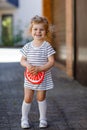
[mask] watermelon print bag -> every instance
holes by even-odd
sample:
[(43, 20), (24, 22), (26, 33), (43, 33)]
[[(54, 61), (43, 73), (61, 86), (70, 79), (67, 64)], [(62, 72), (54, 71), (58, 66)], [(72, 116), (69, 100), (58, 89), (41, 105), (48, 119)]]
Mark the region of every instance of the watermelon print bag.
[(38, 84), (42, 83), (42, 82), (44, 79), (45, 72), (38, 72), (38, 74), (36, 75), (31, 74), (28, 70), (27, 67), (24, 73), (25, 78), (31, 83), (34, 84)]

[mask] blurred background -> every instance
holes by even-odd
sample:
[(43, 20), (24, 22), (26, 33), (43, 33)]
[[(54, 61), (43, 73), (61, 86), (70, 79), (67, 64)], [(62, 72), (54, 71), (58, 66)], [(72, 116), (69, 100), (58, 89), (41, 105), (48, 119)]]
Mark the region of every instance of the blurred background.
[[(23, 46), (23, 45), (32, 40), (32, 37), (27, 35), (27, 32), (30, 20), (34, 15), (38, 15), (45, 16), (48, 18), (49, 22), (53, 29), (53, 32), (51, 41), (53, 46), (56, 51), (55, 60), (55, 66), (56, 66), (66, 72), (67, 75), (72, 78), (75, 79), (85, 86), (87, 86), (87, 35), (87, 0), (36, 0), (38, 1), (33, 0), (29, 1), (29, 0), (22, 1), (24, 0), (0, 0), (0, 62), (6, 62), (3, 60), (5, 56), (7, 60), (11, 55), (12, 59), (18, 59), (19, 62), (20, 57), (19, 50), (17, 50)], [(12, 57), (16, 54), (16, 58)], [(7, 49), (8, 51), (10, 53), (7, 53)], [(3, 51), (4, 53), (1, 52)], [(19, 54), (19, 59), (18, 57)]]

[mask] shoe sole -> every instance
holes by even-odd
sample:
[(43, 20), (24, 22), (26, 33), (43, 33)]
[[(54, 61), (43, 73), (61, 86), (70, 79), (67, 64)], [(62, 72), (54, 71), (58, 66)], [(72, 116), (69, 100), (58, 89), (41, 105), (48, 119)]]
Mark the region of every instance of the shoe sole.
[(45, 126), (47, 127), (38, 127), (41, 129), (45, 129), (49, 127), (49, 125)]
[(26, 127), (21, 126), (22, 129), (30, 129), (31, 127), (32, 126)]

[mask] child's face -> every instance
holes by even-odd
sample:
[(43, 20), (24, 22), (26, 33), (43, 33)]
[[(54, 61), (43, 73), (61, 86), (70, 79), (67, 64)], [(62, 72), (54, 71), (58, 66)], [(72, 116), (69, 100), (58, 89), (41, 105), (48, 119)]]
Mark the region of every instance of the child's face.
[(44, 25), (41, 23), (37, 24), (33, 24), (32, 31), (32, 36), (34, 39), (35, 40), (44, 40), (46, 35), (46, 31)]

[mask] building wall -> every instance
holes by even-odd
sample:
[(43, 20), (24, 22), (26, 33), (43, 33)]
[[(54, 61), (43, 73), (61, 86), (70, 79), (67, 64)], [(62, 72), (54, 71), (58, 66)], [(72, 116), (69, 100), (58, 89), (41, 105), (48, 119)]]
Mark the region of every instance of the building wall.
[(52, 24), (52, 10), (53, 12), (52, 7), (52, 0), (42, 0), (42, 12), (43, 16), (46, 16), (50, 24), (51, 22)]
[[(73, 39), (73, 23), (74, 19), (73, 14), (73, 7), (74, 9), (73, 5), (74, 1), (70, 0), (43, 0), (44, 3), (45, 1), (44, 7), (43, 7), (45, 12), (45, 16), (49, 17), (50, 14), (51, 18), (51, 21), (54, 26), (54, 32), (53, 43), (54, 47), (56, 50), (56, 57), (55, 55), (56, 61), (56, 66), (57, 66), (66, 71), (67, 74), (71, 77), (73, 77), (73, 61), (74, 53), (73, 48), (74, 44)], [(47, 5), (51, 5), (50, 6), (51, 9), (47, 10)], [(46, 6), (46, 2), (48, 2), (47, 4)]]
[(76, 67), (75, 72), (76, 70), (75, 74), (77, 75), (75, 75), (77, 80), (81, 83), (85, 85), (87, 85), (87, 0), (77, 0), (76, 3), (76, 64), (75, 69)]
[(55, 39), (56, 53), (57, 51), (56, 56), (56, 60), (62, 64), (66, 65), (66, 33), (65, 35), (66, 31), (66, 27), (65, 12), (65, 0), (54, 0), (52, 3), (52, 10), (53, 10), (52, 14), (53, 18), (52, 16), (53, 22), (54, 27), (55, 25), (55, 33), (56, 33), (55, 38), (54, 41)]

